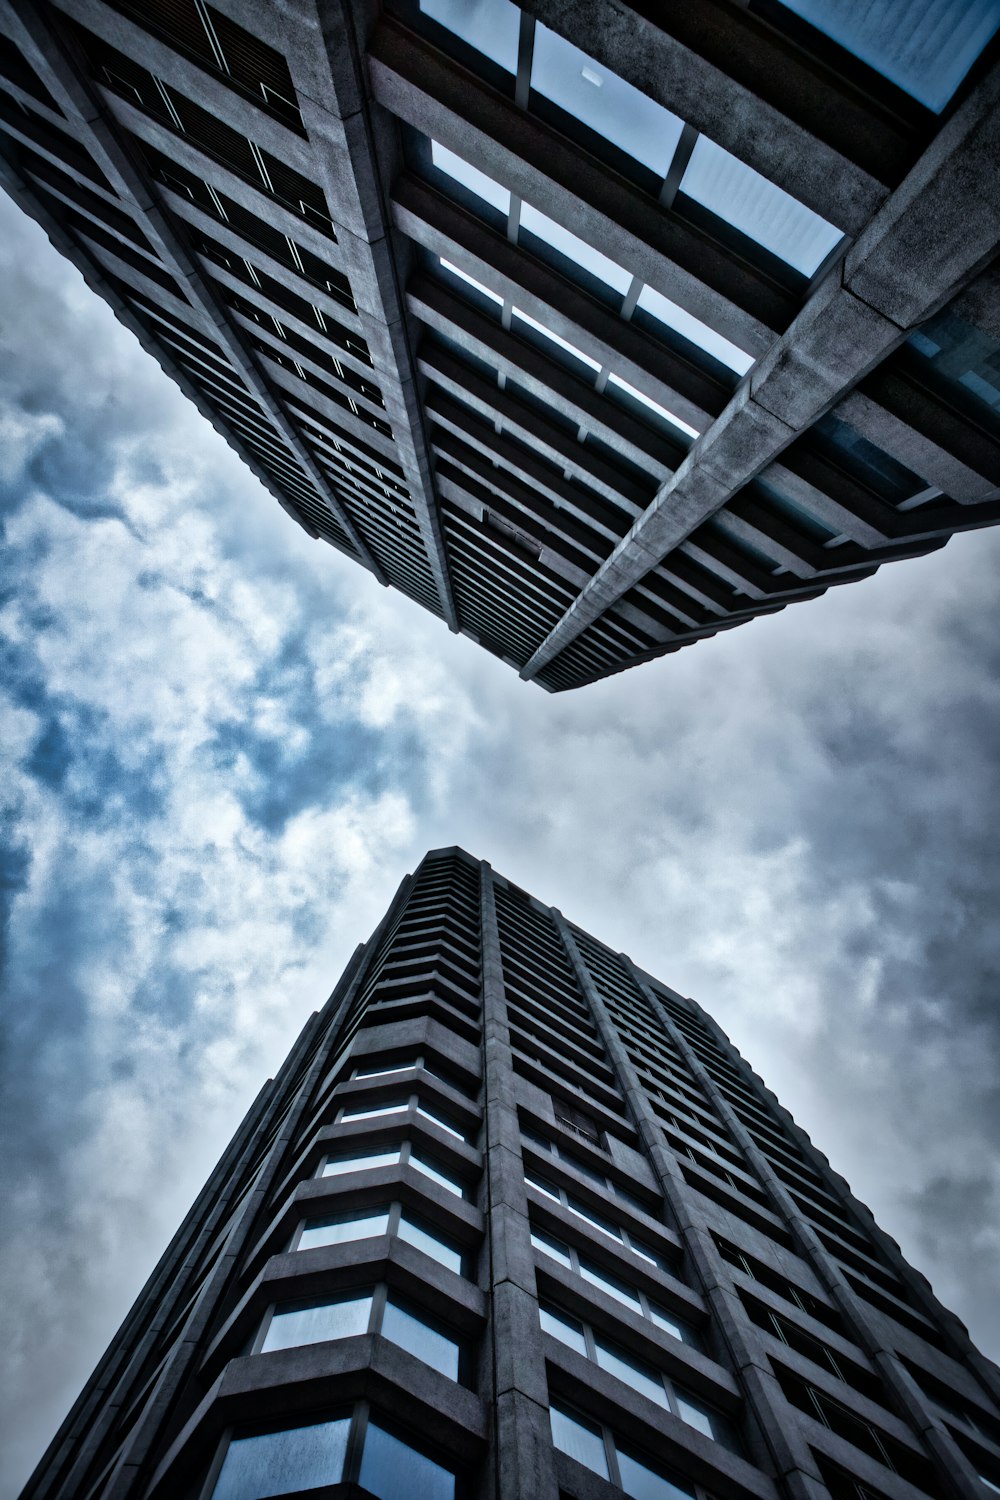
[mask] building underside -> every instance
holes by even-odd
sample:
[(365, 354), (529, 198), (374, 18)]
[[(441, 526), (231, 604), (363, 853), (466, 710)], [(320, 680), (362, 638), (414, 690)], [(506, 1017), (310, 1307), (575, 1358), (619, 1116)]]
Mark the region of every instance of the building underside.
[(1000, 241), (997, 8), (990, 0), (902, 0), (887, 6), (768, 0), (629, 7), (587, 0), (386, 0), (386, 4), (249, 0), (6, 0), (0, 7), (0, 164), (4, 184), (300, 524), (551, 691), (579, 686), (942, 546), (952, 534), (1000, 519)]

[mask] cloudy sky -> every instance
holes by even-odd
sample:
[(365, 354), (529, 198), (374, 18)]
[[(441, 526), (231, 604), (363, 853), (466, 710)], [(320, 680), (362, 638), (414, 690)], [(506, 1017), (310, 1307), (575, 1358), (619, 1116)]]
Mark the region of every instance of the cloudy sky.
[(958, 537), (947, 549), (584, 691), (552, 698), (296, 528), (34, 227), (5, 202), (0, 207), (0, 501), (7, 559), (0, 596), (3, 839), (0, 845), (4, 1246), (0, 1266), (0, 1401), (11, 1427), (0, 1446), (0, 1495), (16, 1494), (252, 1097), (426, 848), (458, 842), (709, 1008), (993, 1357), (1000, 1355), (1000, 1309), (990, 1285), (1000, 1253), (997, 785), (1000, 532)]

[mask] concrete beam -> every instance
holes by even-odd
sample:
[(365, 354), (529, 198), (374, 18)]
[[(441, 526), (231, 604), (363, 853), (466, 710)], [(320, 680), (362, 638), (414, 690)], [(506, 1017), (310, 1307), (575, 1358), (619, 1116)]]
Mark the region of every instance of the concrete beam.
[[(434, 489), (432, 465), (418, 389), (417, 372), (390, 235), (388, 209), (383, 197), (373, 126), (349, 8), (340, 0), (322, 7), (311, 0), (295, 0), (285, 25), (288, 63), (294, 80), (309, 77), (309, 84), (300, 90), (300, 105), (314, 150), (312, 169), (332, 204), (344, 205), (354, 234), (342, 244), (350, 280), (365, 285), (365, 305), (373, 315), (365, 330), (371, 344), (377, 339), (381, 347), (380, 373), (392, 369), (394, 434), (443, 615), (452, 631), (458, 631), (459, 623)], [(261, 31), (273, 34), (273, 7), (262, 7)]]
[[(902, 121), (778, 36), (746, 10), (686, 6), (682, 17), (672, 8), (658, 9), (655, 22), (629, 6), (610, 7), (602, 0), (523, 0), (522, 7), (627, 81), (848, 234), (859, 233), (919, 149)], [(724, 51), (725, 65), (712, 59)]]
[(760, 355), (790, 322), (799, 306), (799, 298), (662, 209), (654, 200), (594, 159), (581, 174), (579, 148), (544, 123), (491, 90), (469, 87), (466, 72), (393, 22), (384, 19), (372, 40), (369, 63), (375, 97), (402, 120), (453, 151), (561, 223), (751, 354)]
[(900, 187), (879, 210), (842, 265), (833, 269), (785, 334), (750, 372), (721, 416), (702, 437), (521, 672), (529, 680), (639, 580), (782, 452), (792, 440), (844, 397), (921, 322), (956, 295), (995, 254), (1000, 234), (1000, 187), (994, 165), (1000, 156), (1000, 65), (995, 65), (945, 126)]

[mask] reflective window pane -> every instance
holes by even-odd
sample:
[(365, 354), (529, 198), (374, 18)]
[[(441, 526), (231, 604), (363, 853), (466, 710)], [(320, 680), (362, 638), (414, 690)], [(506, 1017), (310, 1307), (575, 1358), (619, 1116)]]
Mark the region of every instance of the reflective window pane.
[(367, 1333), (372, 1301), (371, 1295), (363, 1297), (285, 1309), (278, 1308), (271, 1319), (261, 1350), (264, 1352), (361, 1335)]
[(420, 0), (420, 10), (510, 73), (516, 72), (517, 66), (520, 11), (510, 0)]
[(827, 413), (816, 422), (811, 430), (811, 440), (821, 452), (826, 452), (834, 462), (858, 479), (882, 498), (895, 505), (925, 489), (925, 481), (917, 474), (871, 442), (849, 424), (831, 413)]
[(230, 1444), (213, 1495), (213, 1500), (263, 1500), (267, 1497), (285, 1495), (291, 1491), (314, 1489), (341, 1481), (350, 1421), (345, 1418), (336, 1421), (316, 1423), (275, 1432), (234, 1439)]
[(352, 1242), (367, 1238), (376, 1237), (388, 1233), (388, 1213), (380, 1213), (366, 1216), (323, 1223), (306, 1223), (296, 1247), (299, 1250)]
[(447, 272), (495, 303), (502, 306), (504, 299), (458, 266), (441, 257), (440, 264)]
[(581, 1260), (580, 1273), (583, 1278), (640, 1314), (642, 1310), (638, 1295), (625, 1285)]
[(536, 23), (530, 86), (585, 125), (660, 176), (665, 177), (683, 128), (683, 121), (572, 44), (540, 23)]
[(995, 412), (1000, 410), (1000, 342), (947, 310), (933, 318), (909, 339), (909, 346), (929, 362), (935, 375), (957, 388), (956, 392), (973, 398)]
[(677, 1399), (678, 1413), (685, 1422), (713, 1439), (730, 1447), (736, 1446), (730, 1423), (717, 1411), (685, 1392), (678, 1389), (675, 1393)]
[(513, 307), (512, 327), (523, 335), (526, 329), (540, 335), (543, 340), (555, 346), (573, 360), (596, 372), (600, 369), (600, 364), (568, 341), (517, 307)]
[(431, 156), (433, 165), (474, 194), (497, 209), (505, 215), (509, 213), (511, 196), (509, 190), (447, 148), (432, 139), (431, 144)]
[(464, 1197), (464, 1190), (460, 1184), (411, 1152), (409, 1162), (412, 1167), (447, 1190), (460, 1197)]
[(602, 1219), (574, 1199), (568, 1197), (567, 1204), (569, 1211), (592, 1227), (596, 1228), (606, 1235), (620, 1242), (621, 1234), (617, 1227)]
[(558, 1190), (552, 1183), (532, 1171), (525, 1171), (525, 1181), (531, 1186), (555, 1202), (561, 1202)]
[(550, 1417), (553, 1443), (556, 1448), (605, 1478), (609, 1477), (607, 1460), (603, 1439), (598, 1429), (585, 1425), (553, 1404), (550, 1409)]
[(330, 1158), (323, 1164), (322, 1176), (342, 1175), (357, 1170), (368, 1170), (398, 1163), (400, 1154), (399, 1147), (387, 1151), (347, 1157)]
[(651, 1368), (628, 1359), (623, 1352), (598, 1340), (596, 1344), (597, 1362), (606, 1371), (630, 1386), (634, 1390), (662, 1407), (667, 1407), (668, 1403), (662, 1381)]
[(459, 1347), (457, 1343), (434, 1329), (395, 1303), (390, 1300), (386, 1304), (381, 1327), (382, 1335), (454, 1381), (458, 1379)]
[(651, 1302), (649, 1306), (649, 1314), (652, 1321), (656, 1326), (689, 1345), (696, 1348), (700, 1347), (701, 1342), (698, 1336), (690, 1326), (655, 1304)]
[(462, 1274), (462, 1257), (459, 1251), (440, 1240), (428, 1231), (404, 1216), (400, 1219), (398, 1237), (458, 1274)]
[(455, 1500), (455, 1475), (371, 1421), (367, 1428), (359, 1479), (361, 1486), (383, 1500), (399, 1500), (402, 1495), (408, 1500)]
[(451, 1124), (447, 1122), (438, 1115), (422, 1106), (418, 1106), (416, 1113), (421, 1116), (431, 1121), (440, 1128), (457, 1139), (465, 1141), (466, 1137), (464, 1133)]
[(414, 1060), (393, 1065), (375, 1066), (368, 1068), (358, 1067), (354, 1072), (353, 1077), (357, 1080), (364, 1080), (385, 1077), (411, 1070), (417, 1066)]
[(557, 1261), (567, 1268), (572, 1268), (572, 1261), (567, 1247), (560, 1242), (549, 1237), (537, 1231), (532, 1230), (530, 1237), (533, 1246)]
[(698, 437), (698, 430), (690, 425), (617, 375), (613, 374), (608, 377), (607, 387), (610, 393), (625, 398), (624, 404), (635, 403), (657, 419), (664, 422), (675, 431), (692, 438)]
[(539, 1318), (542, 1329), (565, 1344), (583, 1355), (587, 1354), (586, 1340), (582, 1325), (573, 1319), (541, 1304), (539, 1310)]
[(533, 234), (574, 264), (622, 294), (628, 291), (632, 280), (631, 273), (528, 203), (523, 201), (520, 213), (520, 226)]
[(401, 1112), (408, 1108), (408, 1102), (403, 1102), (366, 1109), (345, 1110), (341, 1117), (342, 1122), (347, 1122), (377, 1118)]
[(648, 285), (643, 288), (637, 300), (637, 307), (742, 376), (753, 364), (753, 357)]
[(785, 6), (936, 112), (943, 108), (1000, 24), (1000, 12), (994, 0), (884, 0), (877, 5), (868, 0), (781, 0)]
[(617, 1453), (623, 1492), (633, 1500), (688, 1500), (695, 1495), (695, 1491), (687, 1486), (663, 1477), (619, 1448)]
[(563, 1151), (560, 1158), (577, 1173), (605, 1192), (608, 1190), (608, 1184), (605, 1176), (577, 1158)]
[(842, 238), (841, 232), (773, 183), (704, 136), (699, 135), (681, 183), (681, 191), (804, 275), (811, 275)]

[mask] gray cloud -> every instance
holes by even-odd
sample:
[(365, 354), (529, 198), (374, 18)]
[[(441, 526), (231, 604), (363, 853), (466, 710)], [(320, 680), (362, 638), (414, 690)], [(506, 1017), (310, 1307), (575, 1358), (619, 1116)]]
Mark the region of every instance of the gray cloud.
[(10, 1206), (2, 1267), (6, 1408), (12, 1415), (0, 1483), (17, 1490), (254, 1093), (426, 847), (458, 841), (708, 1007), (986, 1348), (1000, 1351), (1000, 1324), (989, 1279), (1000, 1245), (998, 1175), (997, 864), (990, 815), (998, 800), (997, 535), (983, 534), (583, 692), (551, 698), (297, 530), (32, 227), (7, 208), (1, 216), (5, 357), (0, 363), (1, 497), (10, 582), (3, 598), (6, 837), (0, 875), (7, 926), (1, 1187)]

